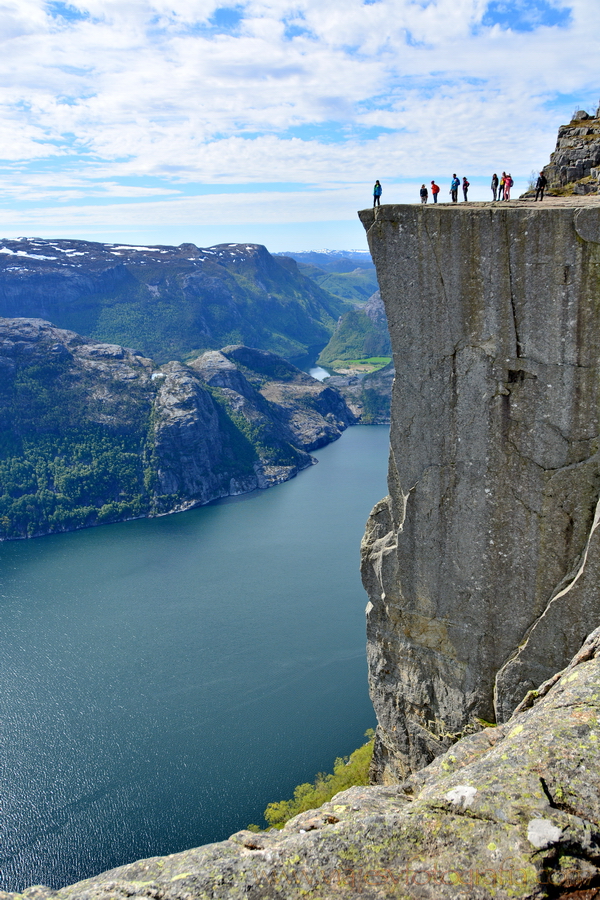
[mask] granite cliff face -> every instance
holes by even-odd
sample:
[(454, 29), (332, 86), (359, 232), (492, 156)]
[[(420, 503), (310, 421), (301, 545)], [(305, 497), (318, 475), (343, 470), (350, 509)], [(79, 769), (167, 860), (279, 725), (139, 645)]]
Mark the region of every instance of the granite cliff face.
[(526, 692), (562, 668), (600, 618), (598, 503), (600, 491), (600, 205), (541, 208), (517, 202), (500, 206), (465, 204), (458, 207), (387, 206), (359, 214), (367, 232), (388, 317), (396, 371), (392, 408), (389, 496), (373, 510), (363, 544), (363, 578), (368, 594), (368, 648), (371, 691), (379, 722), (375, 756), (375, 778), (384, 783), (400, 779), (430, 762), (455, 734), (478, 721), (505, 722)]
[(336, 390), (324, 386), (273, 353), (235, 346), (205, 353), (189, 367), (175, 360), (160, 366), (135, 351), (113, 344), (95, 342), (40, 319), (0, 319), (0, 540), (41, 535), (141, 516), (161, 515), (286, 481), (315, 461), (309, 452), (337, 438), (356, 419)]

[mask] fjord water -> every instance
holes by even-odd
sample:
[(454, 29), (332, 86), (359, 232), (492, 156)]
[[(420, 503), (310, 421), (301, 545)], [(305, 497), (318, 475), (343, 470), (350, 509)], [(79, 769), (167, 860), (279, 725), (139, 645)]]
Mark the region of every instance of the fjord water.
[(138, 858), (177, 851), (223, 838), (253, 822), (260, 824), (266, 803), (289, 797), (295, 785), (311, 778), (362, 743), (365, 729), (375, 724), (366, 684), (364, 613), (366, 599), (358, 574), (359, 543), (370, 508), (386, 493), (388, 428), (359, 426), (349, 429), (340, 440), (315, 453), (320, 463), (278, 487), (165, 518), (135, 521), (33, 540), (0, 544), (0, 888), (16, 890), (39, 883), (57, 887)]

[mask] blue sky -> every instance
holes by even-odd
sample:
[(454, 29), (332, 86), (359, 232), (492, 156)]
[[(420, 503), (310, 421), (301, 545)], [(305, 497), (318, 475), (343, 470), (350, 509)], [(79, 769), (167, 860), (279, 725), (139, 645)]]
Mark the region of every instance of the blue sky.
[(225, 4), (210, 0), (76, 0), (72, 3), (8, 0), (1, 6), (0, 119), (0, 234), (153, 243), (256, 241), (274, 250), (366, 247), (355, 210), (370, 204), (373, 180), (382, 180), (386, 202), (415, 202), (421, 182), (436, 178), (445, 190), (453, 171), (470, 178), (472, 199), (489, 199), (488, 180), (493, 171), (511, 171), (519, 189), (554, 149), (557, 129), (580, 107), (595, 112), (600, 96), (597, 60), (600, 32), (597, 0), (322, 0), (262, 0)]

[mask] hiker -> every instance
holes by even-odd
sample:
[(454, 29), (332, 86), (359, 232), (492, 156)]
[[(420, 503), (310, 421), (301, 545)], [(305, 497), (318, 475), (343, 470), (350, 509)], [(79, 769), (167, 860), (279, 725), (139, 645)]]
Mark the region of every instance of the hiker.
[(453, 204), (454, 203), (458, 202), (458, 190), (460, 186), (460, 180), (454, 172), (451, 183), (450, 192)]
[(543, 201), (544, 191), (547, 185), (547, 180), (542, 170), (539, 174), (536, 184), (536, 188), (535, 201), (539, 200), (538, 199), (538, 195), (540, 195), (540, 201)]
[(504, 200), (510, 200), (510, 190), (514, 182), (513, 181), (512, 177), (509, 172), (505, 178), (504, 193)]
[(464, 178), (463, 176), (462, 186), (464, 201), (467, 202), (468, 200), (468, 190), (470, 183), (465, 176)]
[(438, 195), (440, 191), (440, 187), (436, 184), (434, 180), (432, 180), (431, 183), (431, 191), (434, 203), (437, 203)]
[(380, 180), (376, 180), (373, 190), (373, 207), (380, 206), (380, 199), (382, 192), (382, 187), (379, 181)]
[(498, 191), (499, 181), (498, 177), (495, 172), (492, 177), (491, 184), (491, 189), (493, 193), (493, 201), (497, 201), (497, 195)]
[(422, 204), (427, 204), (428, 200), (428, 190), (425, 185), (426, 184), (422, 184), (420, 191), (420, 199)]
[(506, 178), (506, 174), (507, 173), (503, 172), (499, 183), (499, 187), (498, 200), (504, 200), (504, 193)]

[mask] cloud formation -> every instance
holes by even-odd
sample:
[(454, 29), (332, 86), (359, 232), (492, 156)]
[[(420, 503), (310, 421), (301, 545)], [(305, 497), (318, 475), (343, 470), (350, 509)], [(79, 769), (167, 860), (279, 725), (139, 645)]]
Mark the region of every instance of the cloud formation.
[[(554, 144), (557, 126), (577, 107), (596, 107), (599, 89), (596, 60), (600, 25), (594, 0), (329, 0), (248, 0), (226, 6), (212, 0), (76, 0), (72, 3), (6, 0), (0, 8), (0, 154), (3, 172), (0, 200), (7, 214), (21, 208), (24, 225), (30, 208), (33, 223), (43, 208), (63, 221), (67, 205), (104, 206), (115, 203), (146, 202), (149, 216), (213, 185), (239, 193), (239, 185), (256, 185), (255, 212), (246, 198), (243, 215), (260, 216), (261, 186), (309, 185), (304, 207), (315, 206), (315, 191), (350, 190), (354, 184), (437, 176), (455, 169), (480, 176), (498, 167), (524, 174), (544, 164)], [(348, 215), (343, 202), (339, 219)]]

